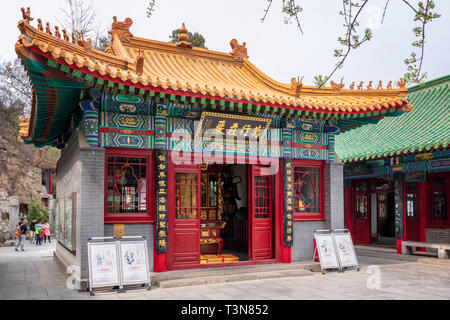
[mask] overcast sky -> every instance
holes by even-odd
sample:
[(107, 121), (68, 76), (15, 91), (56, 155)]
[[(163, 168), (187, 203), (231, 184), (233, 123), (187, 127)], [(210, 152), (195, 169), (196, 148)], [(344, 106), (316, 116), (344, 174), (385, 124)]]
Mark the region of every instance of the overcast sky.
[[(135, 36), (163, 41), (168, 41), (172, 30), (180, 27), (182, 22), (186, 23), (187, 29), (192, 32), (199, 31), (206, 39), (206, 45), (209, 49), (230, 53), (230, 39), (237, 38), (239, 43), (246, 42), (251, 62), (268, 75), (281, 82), (290, 82), (291, 77), (304, 76), (303, 83), (312, 85), (314, 76), (319, 74), (326, 75), (332, 70), (337, 60), (333, 56), (333, 51), (339, 47), (336, 39), (344, 33), (342, 17), (338, 13), (342, 5), (341, 0), (301, 0), (304, 9), (301, 18), (304, 35), (293, 25), (284, 25), (281, 10), (281, 0), (275, 0), (264, 24), (260, 21), (267, 4), (267, 0), (156, 0), (155, 12), (149, 20), (146, 15), (147, 0), (95, 0), (93, 3), (99, 20), (104, 27), (105, 34), (115, 14), (121, 22), (127, 17), (131, 17), (134, 23), (130, 30)], [(413, 12), (399, 0), (390, 1), (389, 8), (384, 24), (380, 23), (385, 0), (370, 0), (368, 14), (361, 18), (362, 27), (372, 27), (374, 38), (350, 55), (344, 67), (332, 77), (337, 83), (344, 75), (347, 86), (353, 81), (375, 81), (382, 80), (385, 84), (390, 80), (397, 80), (406, 72), (404, 59), (409, 57), (412, 50), (411, 44), (415, 39), (412, 30), (415, 25), (413, 21)], [(63, 17), (60, 8), (65, 2), (61, 0), (1, 0), (0, 38), (0, 59), (7, 60), (15, 58), (14, 45), (19, 35), (17, 23), (21, 18), (20, 8), (30, 6), (35, 26), (37, 17), (54, 25), (57, 17)], [(435, 0), (436, 11), (443, 16), (431, 23), (427, 28), (427, 40), (423, 70), (429, 73), (428, 80), (450, 74), (450, 0)]]

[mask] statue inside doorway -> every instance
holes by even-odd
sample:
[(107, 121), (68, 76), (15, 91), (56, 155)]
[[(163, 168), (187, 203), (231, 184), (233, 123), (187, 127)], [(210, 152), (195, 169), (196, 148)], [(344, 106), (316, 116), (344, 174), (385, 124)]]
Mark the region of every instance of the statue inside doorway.
[(224, 167), (223, 172), (224, 181), (222, 186), (223, 192), (222, 191), (223, 201), (223, 215), (222, 219), (226, 221), (232, 221), (237, 213), (239, 208), (238, 209), (237, 200), (241, 200), (238, 192), (237, 185), (242, 181), (241, 177), (237, 176), (233, 176), (233, 174), (228, 167)]

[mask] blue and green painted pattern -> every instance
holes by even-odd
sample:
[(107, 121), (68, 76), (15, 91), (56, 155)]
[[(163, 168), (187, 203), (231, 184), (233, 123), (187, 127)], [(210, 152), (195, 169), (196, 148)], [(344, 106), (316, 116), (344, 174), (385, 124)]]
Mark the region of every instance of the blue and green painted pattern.
[(81, 122), (81, 127), (84, 132), (86, 140), (86, 141), (90, 146), (94, 147), (98, 147), (99, 139), (99, 129), (98, 122), (99, 118), (98, 115), (98, 111), (94, 110), (89, 110), (91, 111), (85, 111), (83, 117), (82, 124)]

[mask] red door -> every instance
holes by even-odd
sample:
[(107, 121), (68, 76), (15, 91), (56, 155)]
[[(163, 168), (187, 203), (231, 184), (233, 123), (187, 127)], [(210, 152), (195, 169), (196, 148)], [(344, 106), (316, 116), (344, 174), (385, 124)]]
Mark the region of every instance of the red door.
[(419, 190), (418, 183), (407, 183), (406, 188), (406, 240), (413, 241), (420, 241), (420, 228), (419, 205)]
[(183, 165), (175, 166), (170, 163), (168, 176), (169, 184), (169, 234), (168, 269), (179, 269), (187, 267), (191, 267), (200, 263), (200, 165)]
[(368, 184), (365, 182), (355, 182), (353, 188), (353, 203), (354, 225), (354, 231), (355, 243), (360, 244), (370, 244), (370, 209), (368, 193)]
[(250, 209), (249, 230), (251, 242), (249, 240), (249, 258), (252, 260), (256, 260), (269, 259), (273, 258), (273, 220), (272, 197), (272, 180), (273, 174), (270, 167), (255, 165), (250, 166), (250, 175), (249, 201)]

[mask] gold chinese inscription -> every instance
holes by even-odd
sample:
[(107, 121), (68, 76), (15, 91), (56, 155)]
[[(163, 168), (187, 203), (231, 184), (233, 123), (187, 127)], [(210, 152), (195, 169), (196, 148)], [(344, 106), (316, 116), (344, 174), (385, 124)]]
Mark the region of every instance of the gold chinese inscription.
[(203, 112), (196, 133), (197, 139), (201, 137), (205, 140), (209, 137), (216, 139), (222, 139), (235, 140), (243, 142), (247, 140), (258, 140), (264, 138), (271, 123), (272, 119), (235, 115), (207, 112)]

